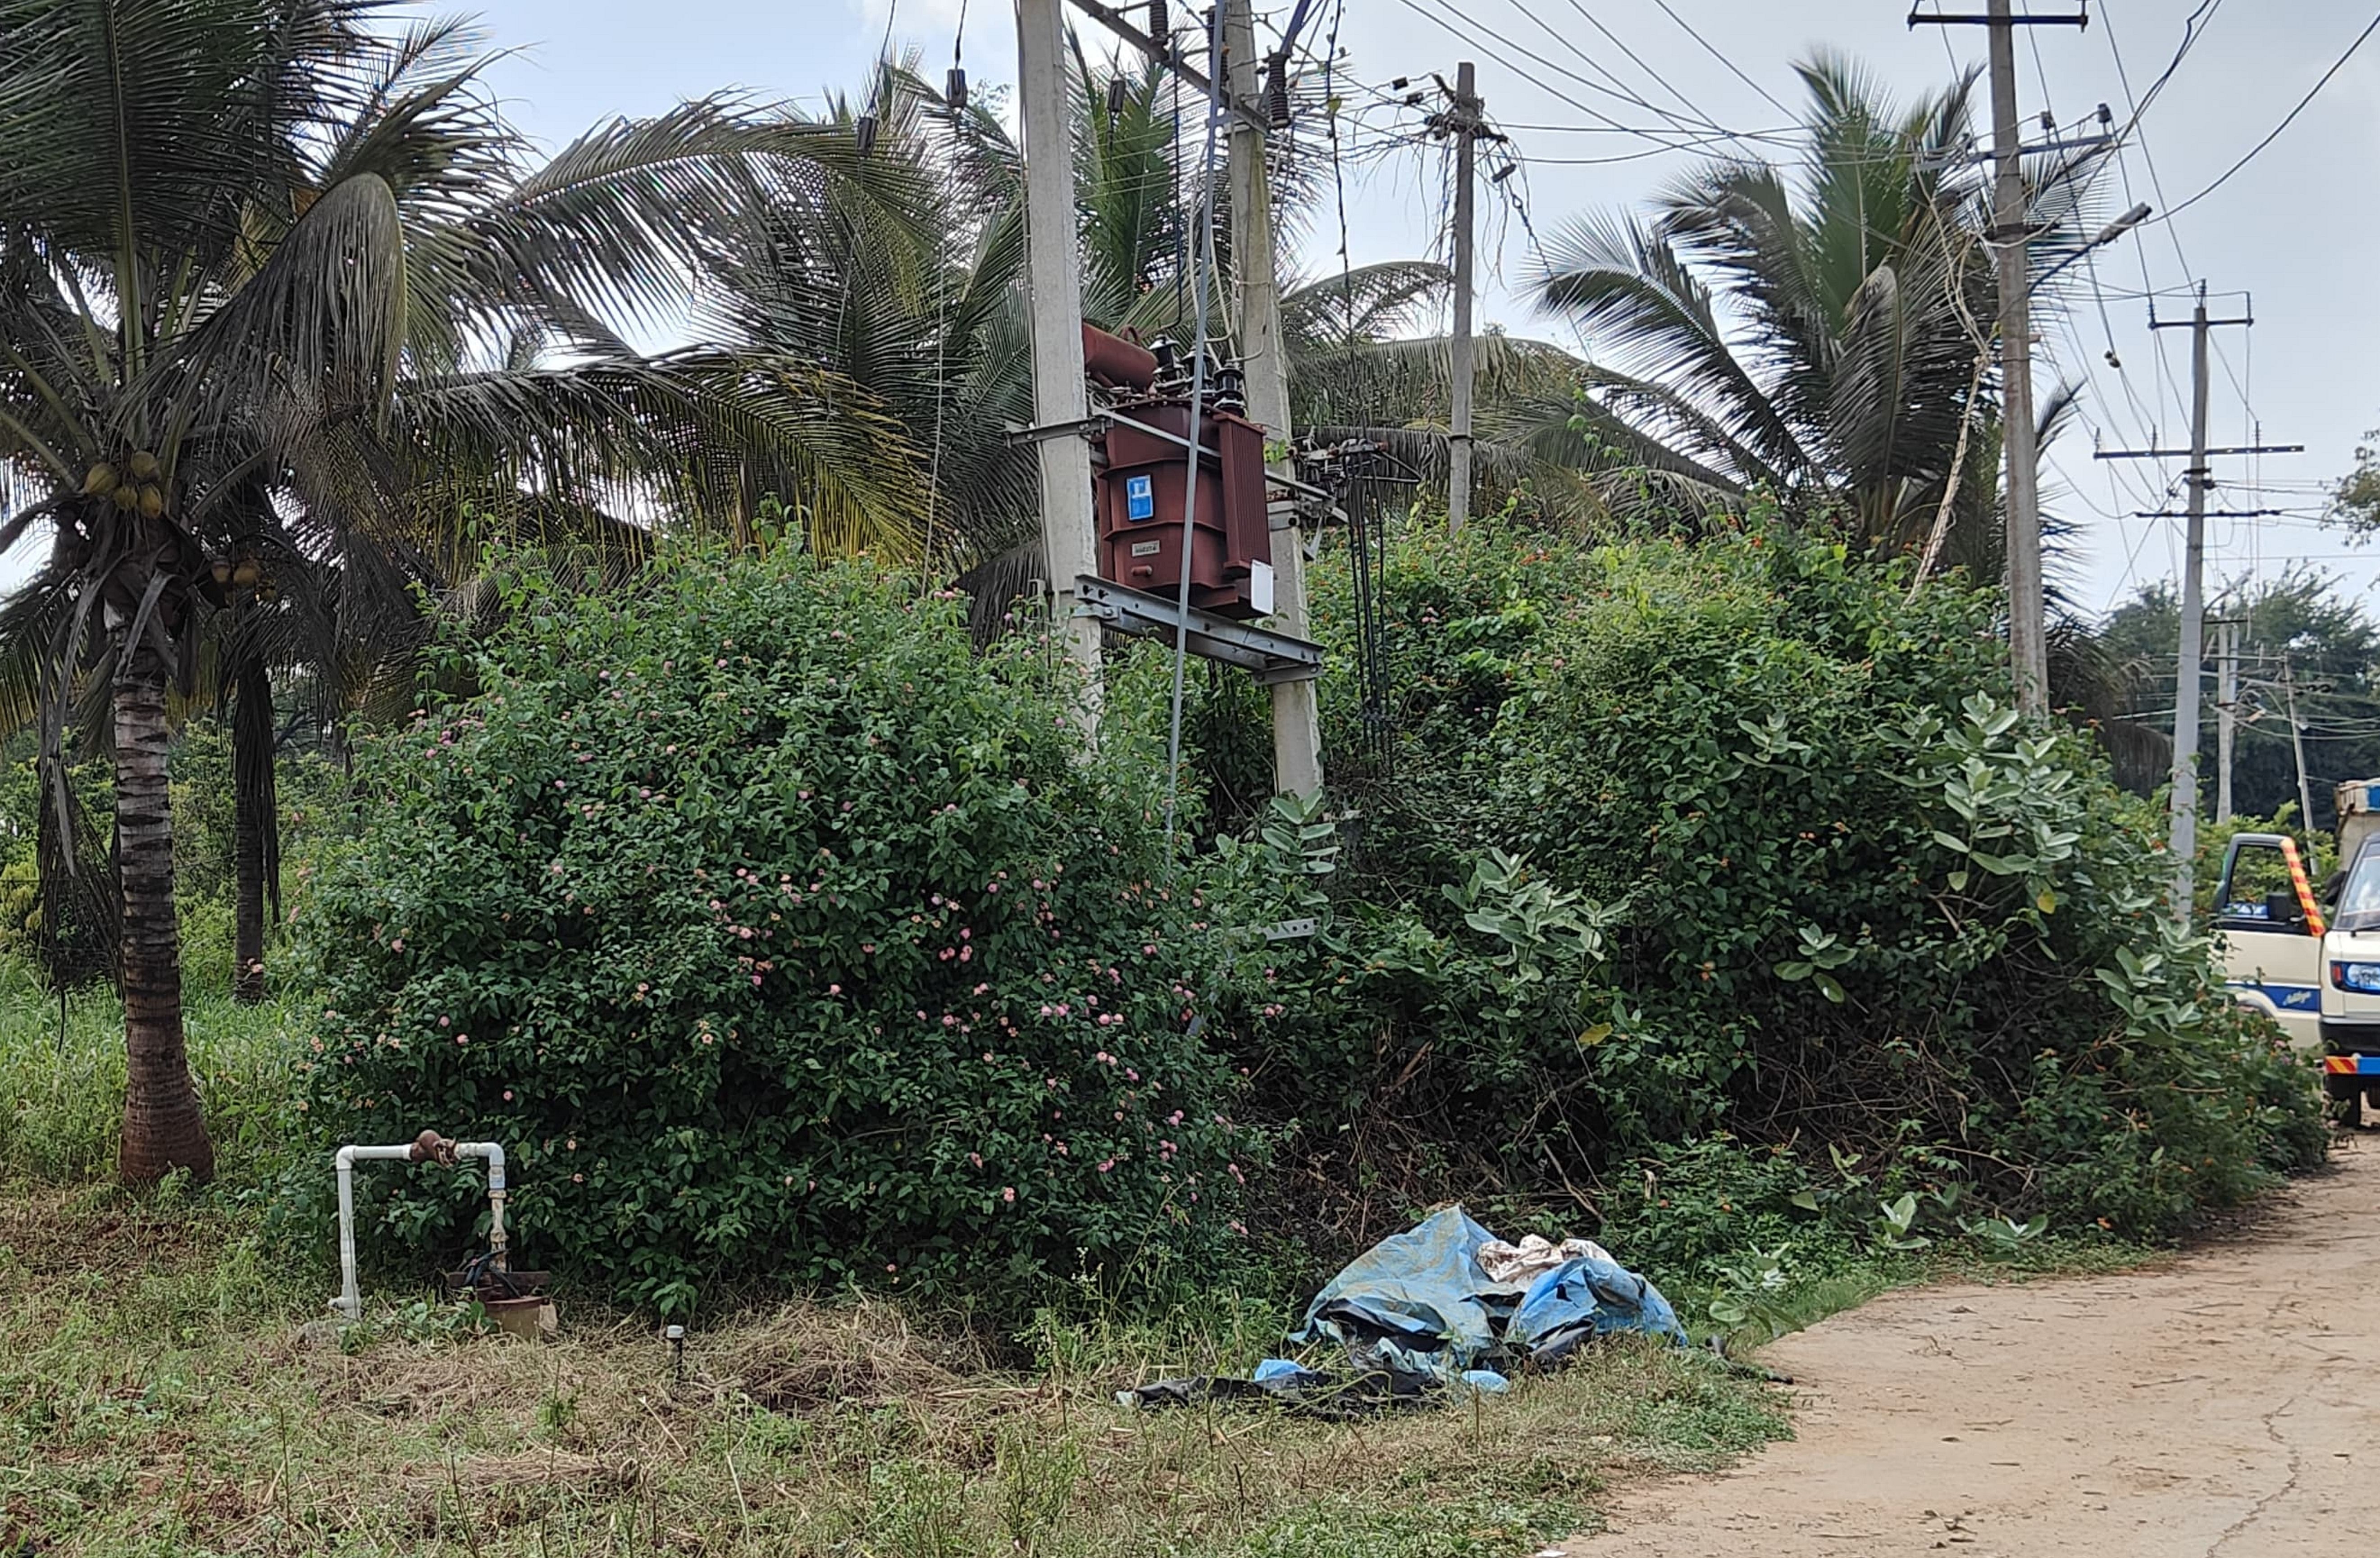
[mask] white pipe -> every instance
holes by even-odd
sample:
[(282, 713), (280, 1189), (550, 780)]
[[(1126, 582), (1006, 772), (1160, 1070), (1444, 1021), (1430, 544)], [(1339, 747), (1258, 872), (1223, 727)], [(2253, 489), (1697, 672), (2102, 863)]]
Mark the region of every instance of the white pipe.
[(493, 1270), (500, 1272), (508, 1270), (506, 1232), (504, 1226), (506, 1194), (505, 1159), (500, 1144), (490, 1141), (458, 1143), (454, 1151), (457, 1158), (483, 1157), (487, 1162), (487, 1178), (491, 1214), (489, 1242)]
[[(392, 1146), (353, 1145), (340, 1147), (334, 1157), (338, 1200), (338, 1231), (343, 1291), (329, 1306), (350, 1322), (361, 1320), (361, 1305), (354, 1230), (353, 1194), (353, 1164), (358, 1161), (419, 1161), (425, 1154), (421, 1141)], [(506, 1190), (504, 1150), (495, 1142), (440, 1143), (441, 1156), (452, 1159), (476, 1157), (487, 1160), (492, 1223), (490, 1244), (496, 1270), (505, 1270), (507, 1238), (503, 1222)]]

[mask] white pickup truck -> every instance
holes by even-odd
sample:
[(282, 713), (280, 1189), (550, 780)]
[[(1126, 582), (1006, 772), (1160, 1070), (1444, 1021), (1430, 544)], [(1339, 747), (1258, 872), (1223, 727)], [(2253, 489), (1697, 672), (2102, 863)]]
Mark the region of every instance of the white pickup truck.
[(2275, 834), (2237, 834), (2228, 844), (2215, 899), (2214, 928), (2222, 942), (2228, 982), (2240, 1003), (2273, 1016), (2297, 1044), (2323, 1055), (2326, 1093), (2338, 1114), (2356, 1119), (2359, 1102), (2380, 1110), (2380, 779), (2342, 784), (2337, 790), (2341, 871), (2327, 884), (2311, 882), (2295, 840)]

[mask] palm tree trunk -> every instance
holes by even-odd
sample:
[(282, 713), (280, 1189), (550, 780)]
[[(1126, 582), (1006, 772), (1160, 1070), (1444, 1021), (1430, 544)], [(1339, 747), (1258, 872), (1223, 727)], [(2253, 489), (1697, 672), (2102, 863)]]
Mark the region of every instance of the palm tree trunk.
[(212, 1175), (214, 1158), (187, 1058), (183, 1020), (180, 960), (174, 884), (172, 809), (167, 780), (166, 666), (147, 644), (124, 643), (114, 689), (116, 837), (123, 905), (121, 960), (128, 1077), (117, 1173), (127, 1183), (149, 1183), (179, 1167), (204, 1180)]
[(235, 814), (235, 869), (236, 874), (234, 997), (243, 1004), (260, 1004), (266, 995), (264, 955), (268, 899), (277, 906), (278, 864), (273, 710), (269, 675), (261, 663), (245, 655), (237, 678), (232, 735)]

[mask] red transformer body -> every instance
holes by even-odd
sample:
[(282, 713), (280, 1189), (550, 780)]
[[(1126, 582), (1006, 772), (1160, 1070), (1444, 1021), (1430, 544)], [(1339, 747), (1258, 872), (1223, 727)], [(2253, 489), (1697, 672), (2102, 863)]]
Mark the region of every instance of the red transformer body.
[[(1157, 399), (1114, 408), (1105, 440), (1106, 464), (1095, 470), (1095, 506), (1101, 577), (1128, 589), (1173, 599), (1183, 576), (1184, 503), (1190, 461), (1185, 444), (1135, 429), (1136, 423), (1187, 440), (1191, 409), (1186, 400)], [(1189, 566), (1191, 606), (1222, 616), (1245, 619), (1270, 615), (1270, 558), (1264, 430), (1238, 414), (1210, 408), (1200, 417), (1197, 502), (1192, 520)]]

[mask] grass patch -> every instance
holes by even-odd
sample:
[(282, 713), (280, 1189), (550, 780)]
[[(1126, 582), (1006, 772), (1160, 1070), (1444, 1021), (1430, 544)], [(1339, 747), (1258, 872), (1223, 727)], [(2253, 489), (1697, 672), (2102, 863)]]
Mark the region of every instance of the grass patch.
[[(122, 1004), (108, 986), (100, 984), (69, 992), (63, 1008), (27, 962), (0, 955), (0, 1178), (55, 1185), (79, 1183), (113, 1171), (126, 1086)], [(186, 1042), (224, 1175), (235, 1183), (254, 1181), (286, 1150), (290, 1114), (290, 1063), (301, 1042), (292, 1010), (284, 1004), (240, 1005), (221, 986), (194, 981), (185, 997)]]
[(1633, 1344), (1610, 1346), (1561, 1374), (1472, 1406), (1353, 1424), (1302, 1422), (1265, 1409), (1135, 1413), (1113, 1406), (1114, 1389), (1185, 1368), (1241, 1365), (1280, 1325), (1234, 1335), (1210, 1315), (1094, 1324), (1046, 1317), (1026, 1335), (985, 1340), (880, 1300), (774, 1307), (694, 1332), (679, 1382), (667, 1347), (643, 1323), (569, 1303), (563, 1341), (542, 1346), (476, 1332), (457, 1311), (422, 1302), (382, 1303), (346, 1334), (316, 1319), (328, 1288), (314, 1272), (292, 1275), (264, 1257), (249, 1215), (211, 1192), (179, 1204), (91, 1188), (22, 1189), (0, 1207), (0, 1464), (21, 1468), (0, 1491), (0, 1550), (73, 1555), (327, 1551), (356, 1554), (846, 1554), (950, 1558), (997, 1551), (1098, 1558), (1503, 1557), (1592, 1525), (1597, 1495), (1617, 1474), (1716, 1466), (1785, 1431), (1780, 1397), (1693, 1354)]

